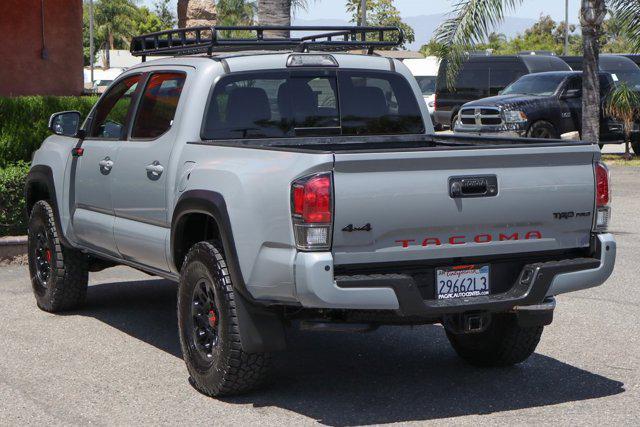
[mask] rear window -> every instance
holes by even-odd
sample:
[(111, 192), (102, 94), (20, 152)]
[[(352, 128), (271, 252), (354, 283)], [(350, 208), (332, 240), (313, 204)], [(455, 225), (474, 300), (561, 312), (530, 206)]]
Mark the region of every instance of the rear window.
[(417, 102), (408, 82), (398, 74), (392, 73), (361, 71), (340, 71), (332, 74), (307, 72), (302, 73), (270, 72), (244, 74), (225, 77), (216, 84), (207, 109), (202, 134), (203, 139), (279, 138), (303, 136), (358, 135), (371, 135), (424, 133), (424, 126)]

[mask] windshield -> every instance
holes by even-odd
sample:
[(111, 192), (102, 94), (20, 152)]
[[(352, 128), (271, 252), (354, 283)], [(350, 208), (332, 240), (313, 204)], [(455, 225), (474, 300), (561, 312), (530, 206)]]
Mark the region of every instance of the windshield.
[(423, 96), (429, 96), (435, 94), (436, 84), (436, 76), (415, 76)]
[(542, 96), (549, 96), (555, 93), (558, 87), (566, 77), (565, 75), (545, 74), (542, 75), (530, 74), (522, 77), (503, 90), (502, 94), (506, 95), (511, 94), (533, 95)]
[(636, 90), (640, 90), (640, 70), (629, 70), (631, 71), (613, 72), (611, 73), (613, 80), (617, 82), (623, 82), (627, 84), (631, 88)]

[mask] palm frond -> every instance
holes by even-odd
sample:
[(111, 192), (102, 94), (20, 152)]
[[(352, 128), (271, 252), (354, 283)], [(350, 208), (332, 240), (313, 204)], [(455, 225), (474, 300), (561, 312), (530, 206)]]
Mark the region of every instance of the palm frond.
[(514, 10), (523, 0), (457, 0), (452, 11), (447, 19), (436, 29), (433, 39), (440, 48), (438, 54), (447, 64), (446, 80), (448, 86), (452, 86), (463, 62), (469, 51), (473, 51), (476, 45), (486, 40), (497, 25), (504, 21), (505, 13)]
[[(291, 0), (291, 8), (294, 13), (298, 10), (308, 11), (310, 0)], [(314, 0), (315, 3), (316, 0)]]
[(604, 111), (606, 115), (622, 122), (628, 127), (639, 116), (640, 110), (640, 94), (625, 83), (621, 83), (614, 88), (608, 95), (605, 101), (605, 106)]
[(608, 3), (610, 13), (620, 20), (620, 28), (624, 29), (624, 32), (631, 41), (634, 52), (640, 52), (640, 0), (609, 0)]

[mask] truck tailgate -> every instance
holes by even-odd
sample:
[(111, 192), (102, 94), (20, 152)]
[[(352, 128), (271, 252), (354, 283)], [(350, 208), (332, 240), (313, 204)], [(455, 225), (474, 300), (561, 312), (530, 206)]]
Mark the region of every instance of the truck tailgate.
[[(536, 252), (584, 247), (589, 245), (595, 198), (593, 160), (598, 155), (597, 146), (568, 144), (543, 147), (465, 148), (396, 152), (336, 152), (334, 169), (335, 217), (332, 251), (336, 265), (409, 261)], [(461, 181), (461, 176), (466, 180), (463, 197), (451, 197), (451, 184)], [(483, 182), (492, 187), (493, 176), (497, 185), (494, 193), (480, 196), (474, 193)]]

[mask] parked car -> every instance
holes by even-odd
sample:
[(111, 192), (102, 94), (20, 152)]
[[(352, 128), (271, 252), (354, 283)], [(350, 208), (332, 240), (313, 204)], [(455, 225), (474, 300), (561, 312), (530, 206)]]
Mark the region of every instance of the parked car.
[(566, 63), (557, 57), (548, 55), (528, 55), (506, 56), (472, 55), (464, 63), (458, 75), (452, 91), (446, 84), (446, 77), (447, 67), (446, 63), (441, 64), (437, 80), (434, 118), (435, 123), (449, 128), (455, 121), (461, 105), (471, 101), (496, 95), (508, 85), (523, 75), (540, 72), (551, 71), (567, 71), (572, 70)]
[(419, 85), (433, 122), (433, 117), (435, 101), (436, 82), (440, 63), (440, 60), (436, 57), (427, 57), (422, 59), (406, 59), (403, 62), (409, 69), (416, 79)]
[[(503, 90), (500, 95), (471, 102), (463, 105), (454, 127), (455, 131), (478, 134), (495, 134), (533, 138), (558, 138), (563, 134), (573, 132), (581, 133), (582, 117), (582, 71), (540, 73), (523, 76)], [(600, 145), (624, 142), (623, 125), (619, 122), (605, 116), (601, 107), (600, 128)], [(603, 105), (607, 95), (618, 80), (614, 74), (600, 72), (600, 88)], [(640, 153), (640, 134), (637, 127), (632, 132), (631, 139), (634, 152)], [(640, 69), (637, 76), (640, 80)]]
[[(223, 54), (216, 57), (186, 55), (138, 64), (116, 79), (82, 123), (78, 112), (55, 113), (50, 120), (51, 135), (35, 153), (26, 185), (29, 267), (35, 301), (48, 313), (77, 308), (85, 298), (89, 272), (120, 264), (178, 282), (178, 328), (183, 356), (194, 387), (211, 396), (242, 393), (256, 387), (266, 376), (271, 352), (285, 349), (285, 324), (310, 330), (369, 331), (381, 325), (442, 324), (456, 353), (476, 366), (506, 366), (522, 362), (534, 352), (545, 326), (552, 322), (556, 295), (603, 284), (613, 270), (617, 244), (607, 228), (610, 211), (609, 175), (596, 146), (580, 141), (541, 140), (537, 143), (460, 135), (435, 135), (420, 89), (407, 67), (397, 60), (331, 51), (345, 48), (345, 41), (331, 42), (337, 32), (359, 48), (367, 46), (362, 28), (334, 27), (326, 36), (271, 40), (265, 36), (241, 42), (251, 52)], [(206, 50), (239, 48), (217, 33), (205, 37), (201, 28), (164, 31), (171, 45), (162, 45), (155, 34), (133, 38), (132, 51), (140, 55), (195, 52), (199, 43)], [(310, 44), (325, 53), (302, 52)]]

